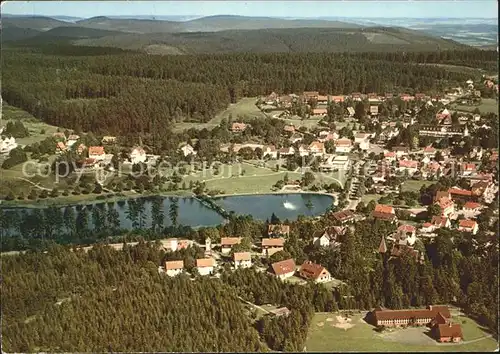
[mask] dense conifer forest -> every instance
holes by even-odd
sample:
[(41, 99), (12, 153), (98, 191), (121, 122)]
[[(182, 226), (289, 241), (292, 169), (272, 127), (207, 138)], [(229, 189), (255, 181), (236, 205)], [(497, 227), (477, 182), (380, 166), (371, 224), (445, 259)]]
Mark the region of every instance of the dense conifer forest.
[(78, 55), (78, 47), (70, 47), (75, 54), (69, 55), (63, 45), (49, 49), (43, 46), (34, 48), (11, 48), (3, 54), (2, 70), (3, 74), (2, 97), (7, 103), (21, 108), (50, 124), (77, 130), (124, 135), (141, 132), (147, 133), (160, 129), (169, 129), (173, 123), (183, 121), (206, 122), (239, 98), (265, 95), (273, 91), (284, 93), (299, 93), (306, 90), (318, 90), (323, 93), (344, 94), (355, 92), (426, 92), (437, 91), (447, 85), (467, 81), (469, 74), (433, 65), (420, 65), (426, 63), (463, 65), (465, 63), (486, 69), (496, 67), (497, 53), (492, 51), (451, 51), (431, 53), (370, 53), (348, 54), (309, 53), (295, 54), (255, 54), (245, 53), (225, 55), (170, 56), (153, 56), (124, 52), (112, 54), (105, 48), (100, 52), (94, 49), (95, 54)]

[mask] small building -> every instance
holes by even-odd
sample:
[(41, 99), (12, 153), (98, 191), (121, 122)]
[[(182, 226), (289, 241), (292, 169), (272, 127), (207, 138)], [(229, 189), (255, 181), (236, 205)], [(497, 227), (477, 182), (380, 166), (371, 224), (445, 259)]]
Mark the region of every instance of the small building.
[(80, 138), (80, 136), (75, 134), (70, 134), (72, 135), (69, 135), (67, 142), (66, 141), (68, 147), (70, 147), (74, 145)]
[(222, 238), (221, 239), (221, 253), (224, 254), (229, 254), (233, 246), (242, 242), (240, 237), (224, 237)]
[(269, 158), (273, 159), (277, 159), (278, 155), (278, 152), (275, 146), (273, 145), (263, 146), (263, 157), (269, 156)]
[(166, 261), (164, 266), (165, 272), (168, 276), (172, 277), (177, 275), (183, 272), (184, 266), (184, 261), (182, 260), (174, 260), (172, 261)]
[(410, 175), (413, 175), (418, 169), (418, 161), (408, 160), (400, 160), (399, 163), (399, 170), (402, 171), (408, 171), (409, 176)]
[(285, 224), (270, 224), (269, 223), (267, 232), (268, 236), (274, 236), (272, 237), (283, 236), (289, 236), (290, 230), (290, 226)]
[(463, 335), (461, 325), (459, 324), (445, 323), (447, 324), (437, 324), (434, 331), (436, 340), (442, 343), (445, 342), (452, 342), (457, 343), (463, 341)]
[(289, 139), (288, 139), (290, 143), (294, 144), (303, 140), (303, 134), (299, 132), (294, 132)]
[(343, 211), (336, 212), (331, 214), (331, 216), (334, 220), (342, 225), (353, 222), (355, 219), (355, 214), (353, 211), (349, 210), (341, 210)]
[(236, 269), (241, 268), (248, 268), (252, 266), (251, 256), (251, 252), (235, 252), (233, 256), (234, 266)]
[(100, 146), (90, 146), (88, 149), (88, 157), (97, 161), (101, 161), (105, 159), (105, 154), (104, 147)]
[(104, 136), (102, 139), (102, 144), (112, 144), (116, 143), (117, 138), (114, 136)]
[(283, 238), (264, 238), (261, 245), (262, 247), (262, 255), (265, 256), (269, 257), (273, 255), (275, 253), (283, 250), (285, 241)]
[(403, 224), (398, 227), (397, 231), (406, 238), (406, 242), (411, 246), (415, 243), (416, 239), (416, 230), (415, 226), (407, 224)]
[(299, 272), (299, 276), (307, 280), (312, 280), (317, 283), (321, 283), (331, 281), (331, 275), (328, 270), (324, 267), (318, 264), (316, 264), (310, 261), (305, 261), (300, 268)]
[(18, 145), (16, 142), (15, 138), (11, 136), (12, 137), (4, 137), (6, 138), (0, 137), (0, 153), (3, 154), (9, 154), (11, 150), (15, 149)]
[(389, 221), (389, 222), (393, 223), (397, 222), (397, 217), (396, 217), (394, 208), (390, 206), (379, 204), (377, 205), (376, 205), (375, 209), (372, 213), (372, 217), (385, 221)]
[(326, 149), (325, 148), (324, 143), (318, 141), (314, 141), (309, 145), (308, 149), (310, 154), (314, 156), (322, 156), (326, 153)]
[(193, 147), (189, 144), (184, 144), (180, 149), (184, 157), (186, 157), (190, 155), (196, 155), (196, 152)]
[(234, 122), (233, 124), (232, 122), (231, 131), (234, 133), (238, 133), (242, 132), (248, 128), (248, 125), (244, 123), (238, 122)]
[(146, 161), (146, 154), (145, 150), (141, 147), (137, 147), (133, 149), (130, 155), (130, 159), (132, 164), (143, 163)]
[(370, 144), (369, 140), (371, 136), (371, 134), (367, 133), (358, 133), (355, 135), (355, 139), (354, 142), (360, 146), (358, 147), (362, 150), (369, 150), (370, 148)]
[(213, 274), (214, 268), (214, 263), (215, 263), (213, 258), (205, 258), (201, 259), (197, 259), (196, 262), (196, 267), (198, 271), (199, 274), (203, 276)]
[(474, 202), (466, 202), (463, 207), (462, 209), (464, 212), (475, 213), (479, 212), (482, 207), (482, 204)]
[(441, 228), (449, 228), (451, 227), (451, 223), (449, 218), (448, 217), (440, 216), (433, 216), (431, 220), (431, 223), (434, 229), (435, 230)]
[(274, 275), (282, 280), (286, 279), (294, 275), (296, 270), (296, 265), (294, 260), (292, 259), (287, 259), (289, 260), (285, 260), (278, 262), (276, 262), (271, 265), (272, 271)]
[(353, 147), (352, 142), (350, 139), (343, 138), (335, 141), (335, 152), (342, 153), (347, 153), (351, 152)]
[(311, 115), (312, 117), (321, 118), (326, 116), (327, 114), (327, 109), (325, 108), (315, 108), (311, 110)]
[(164, 241), (162, 241), (163, 248), (167, 251), (174, 252), (181, 249), (185, 249), (189, 247), (190, 247), (192, 241), (188, 240), (180, 240), (175, 238), (171, 238)]
[(291, 146), (287, 148), (281, 148), (279, 151), (279, 155), (282, 156), (294, 156), (295, 152), (295, 148), (292, 146)]
[(337, 246), (341, 243), (338, 242), (341, 237), (345, 235), (346, 227), (337, 226), (333, 226), (325, 229), (317, 231), (313, 234), (313, 238), (312, 242), (314, 246), (321, 247), (326, 247)]
[(446, 197), (442, 197), (435, 203), (438, 204), (441, 210), (441, 216), (448, 217), (455, 212), (454, 203), (450, 198)]
[(57, 141), (56, 148), (56, 152), (58, 153), (62, 153), (66, 151), (67, 150), (67, 146), (63, 143), (65, 142), (60, 141), (58, 143)]
[(477, 222), (474, 220), (470, 220), (464, 219), (459, 221), (459, 225), (458, 230), (462, 232), (468, 232), (473, 234), (473, 235), (477, 234), (477, 233), (479, 229)]

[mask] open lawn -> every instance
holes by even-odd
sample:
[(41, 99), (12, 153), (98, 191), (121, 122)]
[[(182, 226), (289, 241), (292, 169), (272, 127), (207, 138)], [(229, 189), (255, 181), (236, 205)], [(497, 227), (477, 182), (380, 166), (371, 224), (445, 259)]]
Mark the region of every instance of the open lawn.
[(316, 314), (313, 318), (306, 343), (306, 352), (313, 352), (323, 351), (328, 352), (356, 351), (361, 352), (392, 352), (396, 351), (411, 352), (438, 352), (445, 351), (449, 352), (462, 351), (486, 351), (491, 352), (497, 348), (498, 344), (494, 339), (485, 336), (489, 335), (481, 329), (475, 322), (470, 319), (462, 317), (453, 317), (453, 322), (460, 323), (467, 321), (462, 326), (465, 342), (460, 344), (450, 343), (438, 343), (424, 333), (429, 330), (425, 328), (414, 328), (389, 330), (383, 333), (377, 333), (372, 325), (367, 324), (362, 318), (365, 314), (351, 316), (350, 321), (343, 319), (339, 314), (334, 313), (330, 314)]
[(382, 196), (383, 195), (375, 194), (366, 194), (361, 197), (361, 201), (367, 204), (371, 201), (373, 200), (378, 201)]
[(423, 180), (405, 180), (401, 186), (401, 190), (404, 192), (409, 191), (413, 192), (416, 191), (418, 192), (423, 185), (428, 185), (432, 184), (432, 182)]
[(21, 145), (27, 145), (44, 140), (47, 137), (52, 136), (53, 133), (57, 131), (58, 127), (46, 124), (25, 111), (16, 107), (11, 106), (3, 103), (0, 126), (7, 125), (8, 121), (21, 120), (25, 127), (29, 129), (30, 136), (16, 139), (16, 142)]
[(453, 105), (452, 109), (453, 108), (457, 110), (462, 111), (473, 112), (477, 107), (481, 113), (494, 113), (498, 115), (499, 114), (498, 103), (496, 99), (484, 98), (481, 103), (481, 104), (477, 106), (473, 105), (470, 106), (466, 105)]
[(177, 123), (174, 130), (179, 131), (192, 128), (201, 129), (205, 128), (212, 129), (220, 124), (223, 119), (229, 120), (228, 119), (231, 114), (234, 122), (240, 119), (262, 118), (266, 119), (268, 117), (262, 112), (261, 112), (255, 104), (258, 98), (243, 98), (234, 104), (230, 104), (228, 108), (218, 114), (212, 119), (206, 123)]

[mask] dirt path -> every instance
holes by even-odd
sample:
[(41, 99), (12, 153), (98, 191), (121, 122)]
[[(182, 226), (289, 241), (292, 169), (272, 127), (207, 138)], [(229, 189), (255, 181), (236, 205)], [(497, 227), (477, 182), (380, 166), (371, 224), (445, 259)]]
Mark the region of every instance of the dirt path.
[(265, 309), (258, 305), (257, 305), (245, 300), (239, 296), (238, 297), (238, 298), (247, 304), (253, 307), (261, 310), (268, 314), (271, 313), (271, 312)]

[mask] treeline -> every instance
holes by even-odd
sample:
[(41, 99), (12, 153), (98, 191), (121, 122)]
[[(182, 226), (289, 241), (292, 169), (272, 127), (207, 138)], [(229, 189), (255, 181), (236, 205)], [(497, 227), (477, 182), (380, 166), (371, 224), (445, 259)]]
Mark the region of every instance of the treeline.
[(36, 252), (18, 256), (2, 257), (2, 347), (7, 352), (145, 352), (202, 352), (207, 351), (224, 352), (265, 351), (265, 346), (259, 341), (259, 334), (253, 327), (251, 318), (245, 314), (241, 301), (237, 298), (235, 290), (219, 281), (211, 279), (199, 279), (193, 282), (186, 276), (171, 278), (159, 274), (157, 269), (163, 255), (158, 246), (143, 243), (133, 248), (127, 247), (122, 251), (116, 251), (109, 247), (97, 246), (87, 254), (82, 251), (72, 252), (59, 246), (46, 253)]
[(268, 94), (272, 91), (288, 93), (316, 90), (325, 93), (348, 94), (354, 92), (394, 92), (439, 91), (449, 85), (465, 82), (470, 74), (452, 71), (442, 67), (417, 65), (422, 62), (453, 64), (472, 60), (479, 66), (490, 65), (496, 53), (485, 51), (455, 51), (450, 54), (430, 53), (371, 53), (349, 54), (308, 53), (292, 54), (256, 54), (244, 53), (227, 55), (155, 56), (125, 53), (117, 55), (97, 55), (79, 56), (51, 55), (19, 50), (6, 50), (3, 56), (2, 68), (4, 73), (2, 89), (2, 96), (10, 104), (20, 107), (48, 123), (72, 129), (122, 135), (152, 132), (170, 127), (174, 122), (187, 121), (207, 122), (231, 102), (235, 102), (242, 97), (250, 97)]

